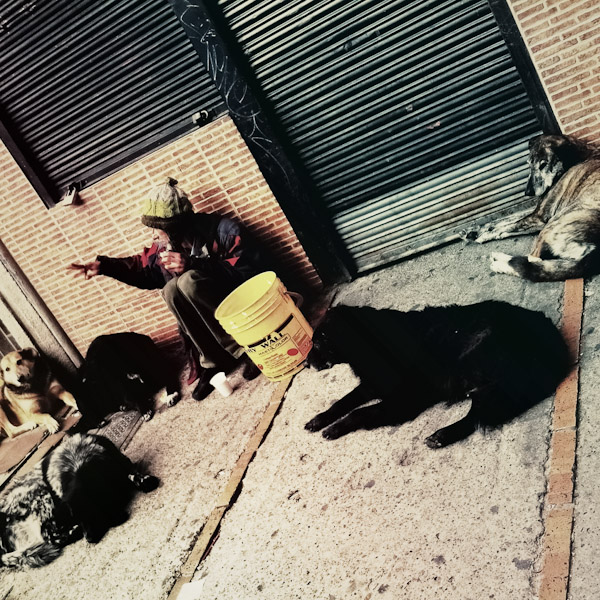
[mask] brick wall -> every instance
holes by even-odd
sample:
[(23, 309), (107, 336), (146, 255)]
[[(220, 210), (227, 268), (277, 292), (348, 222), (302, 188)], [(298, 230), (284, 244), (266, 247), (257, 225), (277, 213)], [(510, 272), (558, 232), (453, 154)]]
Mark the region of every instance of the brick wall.
[(124, 256), (138, 253), (149, 241), (150, 230), (140, 223), (140, 210), (146, 191), (170, 175), (177, 179), (181, 188), (187, 192), (196, 209), (231, 216), (244, 223), (263, 243), (282, 256), (284, 268), (310, 287), (319, 288), (320, 280), (232, 121), (224, 117), (196, 131), (81, 192), (83, 204), (79, 206), (57, 206), (49, 210), (42, 203), (5, 147), (0, 144), (0, 238), (80, 352), (84, 353), (92, 339), (100, 334), (132, 330), (149, 335), (162, 345), (169, 345), (178, 338), (175, 320), (166, 308), (158, 291), (142, 291), (103, 276), (86, 281), (66, 269), (71, 262), (89, 262), (99, 253), (111, 256)]
[(600, 13), (598, 0), (509, 0), (509, 4), (525, 41), (562, 129), (564, 133), (594, 141), (600, 141)]

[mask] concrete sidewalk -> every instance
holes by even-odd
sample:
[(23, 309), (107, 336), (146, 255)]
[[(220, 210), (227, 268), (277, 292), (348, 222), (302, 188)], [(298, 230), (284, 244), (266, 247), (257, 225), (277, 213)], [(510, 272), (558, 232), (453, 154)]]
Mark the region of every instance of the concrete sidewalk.
[[(552, 564), (543, 565), (545, 537), (544, 501), (548, 487), (550, 430), (553, 404), (550, 398), (501, 430), (487, 435), (479, 434), (449, 448), (431, 451), (422, 443), (426, 436), (466, 411), (469, 406), (435, 407), (406, 425), (357, 432), (333, 442), (302, 430), (305, 422), (350, 390), (357, 383), (348, 366), (338, 365), (326, 373), (306, 370), (296, 376), (270, 432), (244, 479), (243, 491), (223, 520), (218, 540), (195, 574), (195, 597), (203, 599), (309, 599), (338, 600), (350, 598), (509, 600), (538, 598), (542, 569), (555, 569)], [(527, 253), (529, 238), (479, 246), (455, 244), (342, 286), (335, 302), (406, 310), (431, 305), (463, 303), (495, 298), (544, 312), (558, 323), (561, 313), (564, 284), (533, 284), (489, 272), (487, 256), (492, 250)], [(594, 452), (596, 411), (593, 402), (594, 369), (588, 365), (600, 348), (599, 339), (582, 363), (582, 402), (589, 414), (578, 450), (578, 458), (589, 473), (578, 479), (573, 570), (570, 599), (589, 600), (598, 596), (597, 569), (592, 569), (600, 543), (593, 527), (593, 473), (598, 467)], [(600, 325), (586, 324), (586, 332), (600, 334)], [(552, 589), (545, 600), (561, 598)]]

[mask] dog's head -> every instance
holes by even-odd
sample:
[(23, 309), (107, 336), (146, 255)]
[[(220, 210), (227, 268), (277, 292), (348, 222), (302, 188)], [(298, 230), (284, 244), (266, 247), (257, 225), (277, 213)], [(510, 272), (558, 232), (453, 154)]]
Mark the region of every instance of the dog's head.
[(308, 355), (306, 363), (310, 367), (318, 371), (330, 368), (337, 362), (335, 350), (329, 342), (328, 344), (328, 338), (326, 333), (322, 327), (320, 327), (315, 330), (312, 341), (313, 341), (313, 346)]
[(540, 135), (531, 139), (529, 143), (529, 164), (530, 172), (525, 194), (529, 196), (541, 197), (558, 181), (563, 174), (573, 166), (583, 161), (594, 152), (593, 148), (587, 143), (565, 135)]
[(352, 337), (352, 328), (348, 322), (346, 312), (353, 309), (343, 306), (338, 306), (329, 309), (321, 323), (316, 328), (312, 340), (313, 346), (307, 358), (307, 365), (319, 371), (330, 368), (336, 364), (341, 362), (345, 362), (345, 357), (344, 346), (352, 341), (348, 336)]
[(10, 352), (0, 359), (0, 374), (2, 379), (9, 387), (23, 391), (28, 391), (34, 381), (36, 373), (36, 365), (39, 355), (38, 351), (32, 347)]

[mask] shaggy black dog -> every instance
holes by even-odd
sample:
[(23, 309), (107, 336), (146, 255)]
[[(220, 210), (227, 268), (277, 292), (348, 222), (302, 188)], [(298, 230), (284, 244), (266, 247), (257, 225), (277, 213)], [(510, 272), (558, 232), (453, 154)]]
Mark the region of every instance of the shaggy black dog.
[[(411, 420), (427, 408), (440, 401), (450, 403), (471, 399), (471, 408), (463, 419), (439, 430), (425, 440), (429, 448), (439, 448), (466, 438), (478, 428), (495, 428), (513, 419), (554, 392), (558, 384), (568, 373), (570, 362), (565, 342), (551, 321), (541, 313), (497, 301), (487, 301), (465, 306), (431, 307), (418, 311), (403, 312), (362, 307), (338, 306), (331, 309), (315, 332), (313, 349), (308, 357), (308, 364), (320, 370), (338, 363), (349, 363), (361, 381), (358, 387), (305, 425), (310, 432), (324, 429), (323, 437), (334, 439), (358, 429), (371, 429), (384, 425), (398, 424)], [(357, 408), (375, 398), (380, 402), (361, 408)]]
[(156, 396), (166, 388), (166, 396), (162, 399), (168, 406), (172, 406), (179, 400), (178, 382), (174, 368), (165, 358), (150, 337), (132, 332), (125, 332), (99, 336), (89, 346), (81, 372), (82, 377), (81, 390), (78, 396), (78, 406), (83, 416), (81, 425), (77, 429), (84, 429), (96, 426), (110, 413), (120, 410), (139, 410), (147, 421), (153, 416)]
[(121, 524), (128, 518), (127, 507), (136, 490), (151, 492), (160, 483), (156, 477), (141, 474), (126, 456), (121, 453), (111, 441), (100, 435), (76, 434), (67, 438), (38, 464), (35, 469), (13, 481), (0, 497), (0, 565), (19, 568), (44, 566), (56, 558), (64, 546), (84, 536), (91, 543), (98, 542), (111, 527)]

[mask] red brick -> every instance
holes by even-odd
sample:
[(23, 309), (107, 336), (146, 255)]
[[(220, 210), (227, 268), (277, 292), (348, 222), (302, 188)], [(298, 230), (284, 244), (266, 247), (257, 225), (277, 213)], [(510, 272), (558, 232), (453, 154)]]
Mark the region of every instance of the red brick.
[(549, 83), (548, 78), (553, 75), (559, 73), (568, 69), (577, 63), (577, 57), (572, 57), (567, 60), (563, 60), (551, 67), (545, 69), (541, 69), (541, 73), (546, 83)]
[(546, 36), (539, 36), (546, 40), (543, 43), (535, 44), (533, 40), (530, 42), (531, 46), (531, 50), (535, 53), (548, 48), (556, 45), (560, 43), (561, 39), (557, 36), (550, 39), (546, 39)]
[[(568, 116), (571, 121), (575, 122), (584, 117), (589, 116), (589, 109), (585, 108), (584, 110), (580, 103), (577, 105), (572, 106), (568, 109), (559, 110), (558, 113), (560, 117)], [(580, 108), (583, 110), (576, 110)]]

